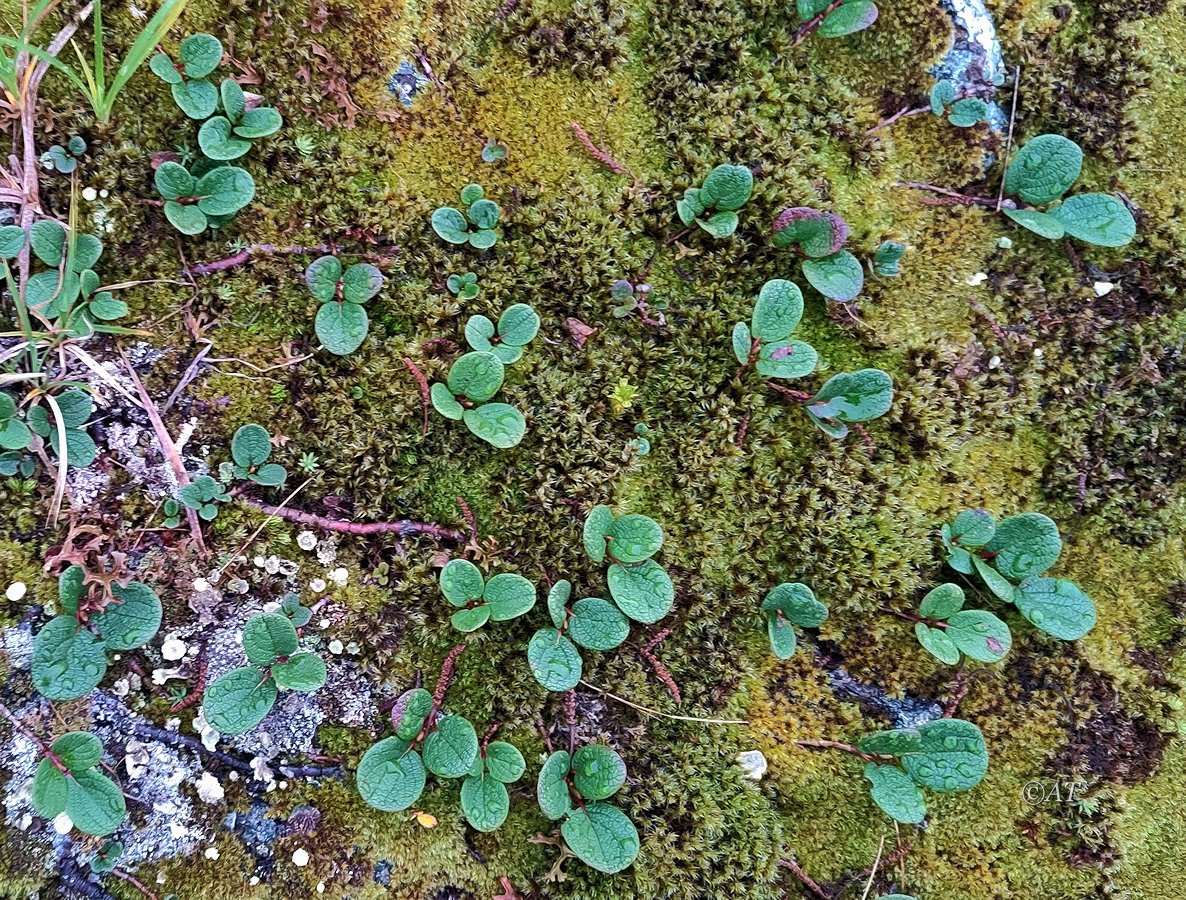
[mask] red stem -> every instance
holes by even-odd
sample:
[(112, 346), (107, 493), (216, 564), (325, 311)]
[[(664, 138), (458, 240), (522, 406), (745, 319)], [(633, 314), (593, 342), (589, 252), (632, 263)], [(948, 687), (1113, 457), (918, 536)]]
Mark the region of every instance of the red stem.
[(405, 365), (411, 372), (416, 379), (419, 385), (421, 395), (423, 420), (422, 425), (422, 437), (426, 436), (429, 423), (430, 389), (426, 378), (423, 373), (414, 363), (409, 357), (403, 357), (403, 361)]
[(293, 522), (344, 534), (363, 536), (382, 534), (396, 534), (402, 536), (421, 534), (437, 540), (464, 541), (466, 536), (458, 530), (435, 524), (405, 519), (391, 522), (355, 522), (333, 519), (297, 510), (272, 506), (255, 501), (245, 497), (239, 497), (242, 502), (267, 514)]

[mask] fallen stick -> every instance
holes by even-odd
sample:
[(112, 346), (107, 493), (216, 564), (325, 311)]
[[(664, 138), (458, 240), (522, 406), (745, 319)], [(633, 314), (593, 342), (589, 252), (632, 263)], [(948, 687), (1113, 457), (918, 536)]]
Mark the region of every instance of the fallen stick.
[(464, 541), (467, 536), (458, 530), (435, 524), (405, 519), (388, 522), (354, 522), (329, 518), (297, 510), (272, 506), (241, 497), (242, 502), (269, 515), (281, 518), (292, 522), (339, 533), (360, 536), (383, 534), (395, 534), (402, 536), (422, 534), (438, 540)]

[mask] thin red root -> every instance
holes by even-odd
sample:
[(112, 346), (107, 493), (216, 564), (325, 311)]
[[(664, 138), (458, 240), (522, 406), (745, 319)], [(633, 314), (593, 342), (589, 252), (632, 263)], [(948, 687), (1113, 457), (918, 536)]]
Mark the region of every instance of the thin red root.
[(640, 655), (652, 666), (661, 682), (665, 685), (677, 705), (682, 702), (681, 693), (678, 686), (669, 672), (653, 651), (656, 646), (671, 633), (671, 628), (663, 628), (644, 645), (639, 648)]
[(422, 426), (422, 436), (426, 436), (429, 423), (430, 389), (426, 378), (423, 373), (414, 363), (409, 357), (403, 357), (403, 361), (405, 365), (411, 372), (418, 382), (420, 390), (422, 402), (423, 421)]
[(573, 121), (569, 123), (578, 140), (592, 157), (617, 174), (628, 175), (636, 180), (638, 179), (631, 170), (619, 163), (605, 150), (596, 146), (586, 132), (579, 123)]

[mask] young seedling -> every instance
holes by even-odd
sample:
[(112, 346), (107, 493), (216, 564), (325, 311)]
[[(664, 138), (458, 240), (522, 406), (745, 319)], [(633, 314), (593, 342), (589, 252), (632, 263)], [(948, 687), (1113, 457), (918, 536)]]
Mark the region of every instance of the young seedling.
[(816, 33), (825, 38), (842, 37), (869, 28), (878, 18), (878, 8), (872, 0), (796, 0), (796, 8), (801, 23), (795, 34), (794, 43), (799, 43), (811, 34)]
[(1136, 225), (1132, 214), (1120, 200), (1110, 194), (1086, 193), (1063, 197), (1078, 179), (1082, 166), (1082, 151), (1076, 143), (1062, 136), (1046, 134), (1036, 137), (1023, 145), (1006, 169), (1003, 192), (1029, 206), (1022, 208), (1001, 207), (1006, 216), (1034, 233), (1052, 240), (1068, 235), (1088, 243), (1106, 247), (1122, 247), (1135, 237)]
[(983, 736), (976, 725), (961, 719), (941, 718), (913, 728), (887, 730), (865, 737), (855, 746), (834, 741), (796, 741), (799, 746), (810, 749), (835, 749), (866, 761), (864, 776), (870, 783), (872, 798), (879, 808), (896, 821), (905, 824), (920, 824), (928, 814), (923, 788), (940, 793), (958, 793), (970, 790), (980, 783), (987, 771), (989, 759)]
[(816, 598), (810, 587), (801, 583), (782, 583), (768, 593), (762, 604), (762, 610), (766, 619), (769, 641), (773, 652), (780, 660), (787, 660), (793, 655), (797, 645), (797, 638), (794, 626), (805, 628), (816, 628), (826, 620), (828, 615), (828, 608)]
[(236, 668), (217, 679), (206, 689), (202, 703), (203, 718), (214, 728), (224, 734), (241, 734), (257, 726), (273, 708), (281, 688), (313, 693), (324, 685), (327, 675), (326, 665), (314, 652), (298, 650), (298, 635), (292, 621), (285, 615), (278, 613), (261, 613), (249, 619), (243, 629), (242, 638), (244, 652), (251, 666)]
[(536, 680), (548, 691), (561, 692), (573, 689), (583, 675), (583, 660), (578, 647), (599, 651), (606, 651), (620, 646), (629, 635), (630, 623), (618, 607), (602, 598), (584, 598), (569, 606), (572, 593), (572, 583), (563, 579), (552, 585), (547, 600), (548, 611), (554, 627), (540, 629), (531, 638), (527, 650), (529, 665)]
[(991, 613), (983, 610), (964, 610), (965, 593), (958, 585), (947, 583), (934, 588), (923, 599), (917, 616), (899, 614), (904, 618), (915, 621), (915, 634), (923, 648), (941, 661), (950, 665), (959, 664), (962, 654), (978, 662), (995, 663), (1004, 658), (1011, 648), (1012, 638), (1007, 624)]
[[(663, 300), (649, 301), (649, 295), (653, 289), (651, 285), (645, 282), (635, 285), (624, 279), (620, 279), (611, 286), (611, 298), (619, 304), (612, 309), (612, 315), (617, 318), (624, 318), (637, 310), (644, 324), (656, 328), (661, 328), (666, 326), (664, 311), (667, 307), (667, 302)], [(650, 309), (654, 309), (657, 313), (655, 317), (650, 316)]]
[(472, 433), (498, 449), (506, 449), (516, 446), (522, 439), (527, 428), (523, 414), (509, 404), (488, 402), (502, 386), (506, 369), (500, 357), (491, 351), (474, 351), (463, 355), (453, 364), (444, 383), (436, 382), (431, 386), (430, 395), (433, 406), (442, 415), (451, 420), (462, 420)]
[(852, 373), (840, 373), (829, 379), (815, 395), (806, 399), (804, 408), (812, 422), (828, 436), (838, 439), (844, 439), (849, 432), (849, 425), (863, 423), (879, 417), (888, 412), (892, 405), (893, 395), (892, 379), (886, 372), (876, 369), (865, 369)]
[(76, 134), (69, 139), (65, 145), (54, 145), (46, 152), (41, 155), (40, 160), (43, 167), (49, 170), (55, 170), (62, 174), (70, 174), (76, 170), (80, 160), (87, 150), (86, 141)]
[(628, 868), (637, 859), (640, 843), (637, 828), (618, 807), (606, 801), (622, 787), (626, 778), (626, 766), (620, 756), (608, 747), (588, 743), (571, 754), (565, 750), (555, 751), (546, 758), (537, 780), (537, 800), (542, 813), (553, 821), (562, 820), (560, 829), (564, 842), (572, 853), (592, 868), (607, 874), (614, 874)]
[(742, 367), (739, 376), (752, 368), (766, 378), (795, 379), (804, 377), (815, 371), (818, 361), (818, 353), (810, 344), (790, 337), (802, 319), (804, 306), (801, 290), (792, 282), (782, 279), (773, 279), (765, 283), (760, 291), (748, 325), (744, 322), (736, 322), (732, 334), (732, 345), (735, 356)]
[(285, 595), (280, 605), (279, 613), (287, 617), (295, 628), (302, 628), (310, 623), (313, 611), (301, 605), (299, 597), (295, 592)]
[(523, 350), (537, 335), (541, 324), (538, 314), (528, 305), (520, 303), (509, 307), (501, 314), (496, 325), (484, 315), (471, 316), (465, 327), (466, 341), (473, 351), (492, 352), (505, 364), (512, 364), (522, 358)]
[(0, 449), (8, 451), (20, 451), (28, 448), (32, 440), (32, 433), (24, 421), (18, 417), (18, 410), (16, 402), (7, 393), (0, 393)]
[(961, 512), (951, 525), (944, 525), (941, 532), (949, 566), (964, 575), (977, 574), (988, 589), (1001, 600), (1014, 604), (1024, 617), (1040, 630), (1061, 640), (1077, 640), (1089, 632), (1097, 620), (1095, 603), (1071, 581), (1041, 576), (1056, 563), (1061, 554), (1062, 542), (1056, 524), (1046, 516), (1033, 512), (1007, 517), (999, 523), (985, 510), (975, 509)]
[(831, 301), (848, 302), (856, 298), (863, 287), (864, 277), (862, 266), (855, 256), (843, 248), (848, 236), (848, 224), (837, 215), (805, 207), (791, 207), (783, 210), (774, 222), (772, 243), (777, 247), (794, 247), (803, 259), (802, 266), (803, 274), (814, 288)]
[(239, 427), (232, 439), (231, 449), (233, 461), (230, 470), (234, 477), (248, 480), (265, 487), (273, 487), (283, 485), (288, 475), (283, 466), (267, 462), (272, 450), (271, 439), (266, 429), (259, 425), (253, 423)]
[[(36, 689), (49, 700), (69, 700), (84, 696), (100, 683), (107, 670), (107, 651), (131, 650), (143, 646), (158, 632), (162, 616), (160, 597), (150, 588), (136, 580), (121, 584), (98, 573), (91, 577), (80, 565), (68, 566), (59, 578), (59, 606), (62, 612), (50, 620), (36, 635), (31, 662), (31, 678)], [(101, 585), (104, 590), (88, 590), (88, 583)]]
[(336, 257), (327, 255), (319, 258), (309, 265), (305, 273), (305, 281), (311, 293), (321, 304), (315, 319), (315, 331), (323, 346), (332, 353), (339, 356), (348, 355), (360, 346), (369, 331), (369, 319), (363, 305), (382, 289), (384, 282), (381, 272), (373, 265), (366, 263), (355, 263), (344, 271), (341, 263)]
[(930, 93), (930, 106), (932, 114), (941, 118), (946, 117), (951, 124), (957, 127), (966, 128), (988, 121), (989, 106), (986, 101), (978, 97), (960, 96), (954, 83), (948, 79), (942, 79), (935, 84)]
[(218, 228), (225, 224), (254, 198), (255, 186), (252, 176), (245, 169), (221, 164), (197, 178), (179, 162), (165, 161), (157, 168), (154, 178), (156, 189), (164, 201), (164, 212), (168, 221), (181, 233), (189, 235), (201, 234), (207, 227)]
[(872, 262), (873, 271), (876, 276), (884, 278), (898, 277), (901, 273), (900, 262), (907, 249), (907, 245), (887, 239), (879, 245)]
[[(195, 510), (204, 521), (211, 521), (218, 515), (218, 504), (229, 502), (231, 498), (220, 481), (204, 473), (193, 478), (190, 483), (181, 487), (178, 492), (177, 498), (184, 507)], [(169, 527), (177, 527), (181, 516), (177, 515), (177, 522)], [(166, 509), (166, 515), (173, 519), (172, 513)]]
[(438, 236), (452, 244), (468, 244), (477, 249), (488, 249), (496, 243), (500, 234), (495, 230), (499, 222), (501, 210), (497, 204), (485, 197), (483, 187), (471, 183), (460, 191), (461, 202), (466, 208), (464, 212), (451, 207), (440, 207), (435, 210), (431, 218), (431, 226)]
[(454, 274), (449, 275), (446, 283), (447, 289), (461, 300), (473, 300), (479, 295), (478, 276), (473, 272), (467, 272), (462, 275)]
[(482, 152), (482, 158), (484, 162), (493, 163), (506, 158), (508, 152), (506, 146), (491, 136), (486, 139)]
[(458, 631), (469, 633), (476, 630), (490, 621), (498, 622), (511, 620), (527, 613), (536, 603), (536, 588), (529, 580), (518, 574), (502, 573), (486, 580), (477, 566), (467, 560), (453, 559), (444, 566), (439, 577), (439, 585), (447, 600), (458, 609), (449, 620)]
[(53, 398), (61, 414), (61, 422), (65, 436), (65, 455), (60, 445), (61, 438), (56, 415), (49, 404), (39, 404), (28, 411), (26, 421), (29, 429), (47, 441), (55, 454), (60, 458), (64, 457), (69, 467), (86, 468), (97, 458), (97, 446), (86, 430), (86, 424), (93, 411), (94, 405), (89, 393), (72, 387)]
[(116, 299), (110, 291), (99, 291), (100, 281), (94, 269), (104, 250), (100, 239), (88, 234), (77, 234), (71, 239), (63, 226), (55, 220), (43, 219), (33, 224), (29, 233), (30, 247), (37, 258), (50, 268), (30, 277), (26, 285), (25, 298), (29, 308), (45, 318), (63, 317), (81, 301), (83, 323), (75, 325), (75, 330), (86, 331), (93, 330), (91, 320), (111, 320), (126, 315), (127, 305)]
[(220, 64), (223, 54), (223, 46), (213, 35), (200, 33), (189, 36), (181, 43), (178, 53), (179, 62), (175, 63), (164, 53), (156, 54), (149, 62), (150, 69), (162, 80), (170, 85), (173, 98), (178, 107), (191, 119), (200, 120), (211, 116), (217, 109), (219, 100), (218, 91), (207, 78)]
[(634, 451), (639, 456), (644, 456), (650, 453), (651, 447), (650, 437), (652, 430), (644, 423), (640, 423), (635, 424), (634, 431), (637, 436), (630, 441), (630, 445)]
[(479, 831), (488, 832), (496, 830), (507, 818), (510, 808), (510, 800), (507, 785), (517, 782), (526, 771), (526, 763), (521, 753), (514, 745), (504, 741), (489, 741), (490, 732), (480, 746), (478, 755), (462, 783), (460, 791), (460, 802), (463, 815), (470, 825)]
[(93, 873), (101, 875), (113, 872), (116, 868), (124, 850), (122, 842), (108, 840), (90, 861), (90, 868)]
[(251, 149), (251, 141), (272, 135), (282, 127), (282, 119), (278, 111), (271, 107), (259, 106), (248, 108), (247, 97), (239, 84), (231, 78), (222, 80), (219, 91), (223, 114), (214, 116), (203, 123), (198, 132), (198, 141), (201, 151), (210, 159), (224, 161), (238, 159)]
[(700, 188), (688, 188), (682, 200), (676, 201), (677, 212), (682, 223), (689, 226), (694, 223), (714, 238), (724, 238), (733, 235), (739, 223), (737, 211), (742, 208), (752, 195), (753, 175), (748, 167), (728, 164), (723, 164), (715, 167), (706, 178)]
[(98, 738), (87, 732), (73, 731), (60, 737), (47, 748), (43, 748), (43, 756), (35, 773), (31, 793), (33, 805), (39, 815), (51, 820), (64, 812), (78, 830), (88, 835), (101, 836), (112, 833), (126, 819), (127, 811), (123, 794), (118, 785), (97, 769), (103, 757), (103, 747)]

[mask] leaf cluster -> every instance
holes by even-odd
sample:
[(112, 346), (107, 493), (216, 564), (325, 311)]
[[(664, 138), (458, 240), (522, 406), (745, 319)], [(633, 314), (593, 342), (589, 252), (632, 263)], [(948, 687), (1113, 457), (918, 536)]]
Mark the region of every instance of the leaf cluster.
[(431, 226), (438, 236), (449, 243), (458, 245), (467, 244), (477, 249), (488, 249), (496, 243), (499, 237), (497, 229), (502, 211), (497, 204), (486, 198), (482, 187), (476, 184), (469, 184), (460, 191), (460, 198), (465, 211), (450, 207), (438, 207), (431, 216)]
[(383, 288), (384, 278), (378, 268), (368, 263), (356, 263), (344, 269), (341, 262), (334, 256), (327, 255), (314, 260), (306, 269), (305, 282), (314, 298), (321, 303), (315, 318), (315, 331), (323, 346), (333, 354), (341, 356), (348, 355), (360, 346), (369, 331), (369, 318), (363, 305), (377, 294)]
[(768, 637), (772, 650), (779, 659), (786, 660), (792, 656), (797, 646), (797, 638), (794, 626), (805, 628), (816, 628), (826, 620), (828, 615), (828, 608), (817, 599), (810, 587), (801, 583), (782, 583), (770, 591), (764, 599), (761, 607), (766, 619)]
[(491, 621), (498, 622), (511, 620), (525, 614), (533, 608), (537, 599), (535, 585), (523, 576), (512, 573), (500, 573), (487, 580), (477, 566), (467, 560), (453, 559), (442, 568), (438, 581), (442, 592), (451, 605), (459, 609), (451, 617), (451, 624), (459, 631), (466, 633), (474, 631)]
[(677, 213), (682, 223), (688, 226), (695, 224), (714, 238), (732, 237), (739, 223), (737, 210), (741, 209), (750, 198), (753, 186), (753, 175), (750, 169), (744, 166), (721, 163), (712, 170), (699, 188), (687, 188), (683, 198), (676, 203)]
[(84, 139), (78, 135), (74, 135), (63, 145), (54, 144), (50, 149), (41, 155), (39, 161), (43, 167), (49, 170), (55, 170), (62, 174), (69, 174), (76, 170), (80, 159), (86, 153), (87, 145)]
[(268, 462), (272, 449), (271, 439), (268, 431), (258, 424), (252, 423), (240, 427), (232, 437), (231, 450), (233, 462), (231, 471), (235, 477), (248, 480), (265, 487), (275, 487), (284, 484), (287, 478), (286, 468), (277, 464)]
[(74, 731), (61, 736), (50, 745), (47, 755), (40, 761), (33, 780), (31, 796), (34, 807), (39, 815), (51, 820), (64, 812), (76, 828), (88, 835), (101, 836), (113, 832), (128, 816), (124, 796), (118, 785), (97, 769), (103, 757), (103, 747), (98, 738), (88, 732)]
[(1011, 633), (1006, 623), (988, 611), (964, 609), (965, 593), (957, 584), (947, 583), (934, 588), (923, 598), (919, 611), (920, 620), (915, 625), (915, 634), (921, 645), (936, 658), (950, 665), (958, 664), (962, 655), (979, 662), (990, 663), (998, 662), (1008, 654), (1012, 643)]
[[(878, 16), (878, 9), (873, 0), (845, 0), (825, 15), (815, 32), (824, 38), (836, 38), (846, 36), (868, 28), (875, 22)], [(832, 7), (832, 0), (796, 0), (796, 9), (801, 22), (808, 23)]]
[(503, 312), (496, 327), (486, 316), (472, 316), (465, 328), (466, 340), (474, 347), (483, 347), (464, 354), (453, 363), (444, 382), (434, 382), (430, 389), (431, 402), (436, 411), (447, 419), (463, 422), (474, 435), (498, 449), (508, 449), (517, 445), (526, 433), (526, 422), (522, 412), (509, 404), (490, 401), (503, 385), (506, 364), (521, 359), (523, 347), (538, 333), (539, 316), (526, 304), (515, 304)]
[(989, 105), (985, 100), (978, 97), (960, 97), (954, 83), (949, 79), (941, 79), (933, 86), (929, 97), (930, 107), (933, 114), (941, 118), (946, 117), (949, 122), (956, 127), (967, 128), (988, 121)]
[(802, 269), (804, 276), (815, 289), (830, 300), (838, 302), (848, 302), (860, 295), (864, 282), (864, 272), (860, 263), (853, 254), (844, 249), (849, 230), (846, 222), (836, 214), (807, 207), (792, 207), (783, 210), (774, 221), (772, 243), (777, 247), (794, 247), (802, 258)]

